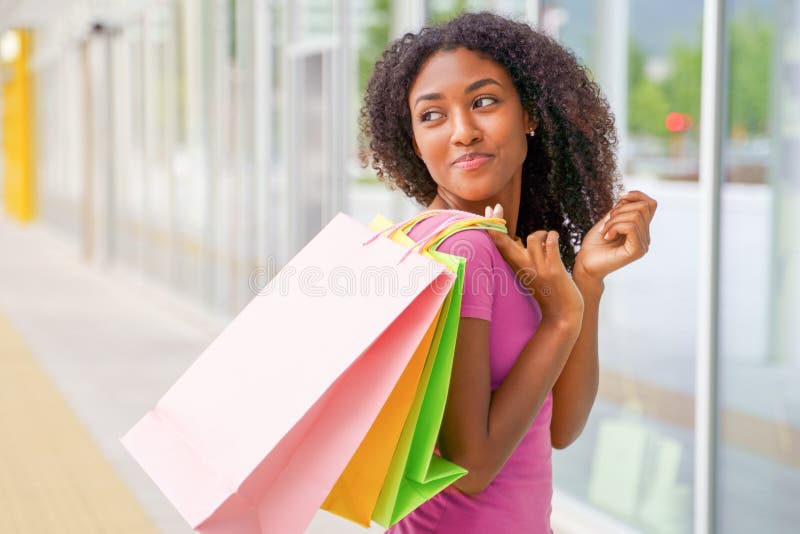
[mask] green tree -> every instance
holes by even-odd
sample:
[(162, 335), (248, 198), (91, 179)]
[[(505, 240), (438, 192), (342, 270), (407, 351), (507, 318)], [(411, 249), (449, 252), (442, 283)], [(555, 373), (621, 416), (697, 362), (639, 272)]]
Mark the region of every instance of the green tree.
[(773, 42), (773, 28), (759, 13), (744, 13), (730, 22), (729, 37), (729, 53), (730, 59), (728, 100), (729, 128), (743, 128), (750, 134), (766, 134), (770, 100), (771, 73)]
[(629, 94), (628, 103), (628, 128), (631, 133), (657, 136), (661, 136), (665, 134), (663, 125), (664, 119), (669, 110), (669, 105), (667, 97), (661, 84), (648, 80), (645, 74), (645, 56), (640, 46), (632, 39), (629, 44), (628, 71)]
[(671, 112), (688, 113), (696, 123), (699, 116), (700, 96), (701, 51), (699, 46), (676, 42), (670, 49), (669, 57), (670, 71), (668, 76), (663, 80), (658, 81), (649, 79), (645, 72), (646, 59), (642, 50), (635, 41), (631, 41), (629, 48), (629, 99), (628, 103), (629, 129), (630, 133), (666, 138), (669, 134), (664, 124), (666, 116)]
[[(668, 137), (669, 133), (664, 126), (665, 116), (671, 112), (688, 113), (692, 118), (696, 126), (699, 121), (702, 55), (701, 45), (676, 41), (669, 49), (670, 73), (663, 81), (648, 80), (645, 70), (646, 59), (641, 49), (634, 40), (629, 45), (629, 99), (628, 103), (629, 131), (634, 134)], [(751, 134), (766, 134), (769, 109), (771, 61), (773, 39), (772, 26), (760, 14), (747, 12), (738, 14), (730, 21), (727, 35), (729, 40), (728, 114), (730, 127), (744, 129)]]
[(670, 49), (671, 74), (663, 82), (664, 89), (671, 112), (685, 113), (690, 115), (695, 124), (698, 123), (700, 111), (700, 99), (702, 60), (702, 54), (700, 45), (675, 42)]
[(667, 97), (661, 85), (648, 80), (643, 79), (630, 90), (628, 105), (629, 109), (628, 124), (629, 129), (632, 133), (649, 135), (658, 137), (666, 135), (664, 120), (670, 109)]
[[(453, 18), (464, 11), (469, 7), (466, 0), (450, 0), (443, 2), (432, 2), (433, 5), (429, 5), (429, 19), (431, 23), (436, 24), (445, 22)], [(443, 3), (449, 5), (446, 7), (441, 7)]]
[(376, 60), (389, 40), (391, 25), (391, 0), (372, 0), (369, 9), (364, 11), (370, 13), (371, 21), (364, 29), (365, 35), (365, 44), (358, 51), (358, 89), (359, 99), (362, 99), (374, 64)]
[(634, 87), (644, 78), (645, 56), (643, 51), (635, 40), (631, 39), (628, 44), (628, 82), (630, 87)]

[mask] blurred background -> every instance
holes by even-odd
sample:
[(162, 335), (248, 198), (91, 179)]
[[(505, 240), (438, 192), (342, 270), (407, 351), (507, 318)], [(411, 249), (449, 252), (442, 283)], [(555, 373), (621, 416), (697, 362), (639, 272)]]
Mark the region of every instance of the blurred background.
[[(191, 532), (117, 441), (254, 295), (253, 273), (263, 266), (278, 270), (340, 210), (366, 223), (378, 212), (396, 220), (422, 209), (358, 165), (358, 109), (374, 61), (389, 40), (467, 10), (489, 9), (529, 23), (570, 47), (604, 90), (614, 110), (621, 139), (619, 161), (626, 190), (640, 189), (659, 201), (648, 256), (607, 278), (600, 314), (601, 389), (588, 426), (575, 445), (554, 452), (554, 528), (555, 532), (796, 532), (800, 521), (800, 193), (800, 2), (793, 0), (717, 0), (710, 6), (696, 0), (407, 0), (0, 0), (0, 112), (2, 116), (0, 174), (0, 521), (1, 532)], [(308, 532), (357, 532), (360, 528), (320, 511)], [(703, 32), (718, 27), (721, 47), (710, 51)], [(712, 107), (701, 108), (701, 95), (720, 115), (700, 130)], [(711, 164), (701, 167), (704, 142)], [(714, 59), (704, 71), (703, 56)]]

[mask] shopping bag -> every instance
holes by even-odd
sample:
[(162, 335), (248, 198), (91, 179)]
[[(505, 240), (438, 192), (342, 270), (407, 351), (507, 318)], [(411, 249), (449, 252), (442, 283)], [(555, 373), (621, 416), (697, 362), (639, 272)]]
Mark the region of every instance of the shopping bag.
[[(460, 231), (477, 228), (506, 231), (504, 219), (477, 217), (469, 213), (452, 210), (437, 210), (426, 214), (428, 216), (445, 211), (452, 215), (428, 236), (422, 238), (418, 243), (420, 253), (429, 255), (457, 272), (457, 279), (443, 306), (440, 323), (433, 345), (438, 350), (425, 369), (415, 401), (404, 427), (385, 482), (373, 515), (373, 520), (387, 528), (393, 525), (423, 503), (466, 474), (466, 470), (434, 453), (446, 402), (460, 318), (460, 310), (466, 260), (461, 257), (440, 252), (435, 249), (446, 238)], [(420, 219), (412, 219), (415, 224)]]
[[(409, 249), (387, 238), (364, 244), (373, 232), (341, 212), (320, 231), (234, 319), (143, 418), (120, 441), (194, 529), (207, 534), (301, 533), (312, 519), (370, 429), (437, 318), (456, 277), (445, 265), (419, 254), (405, 254)], [(375, 275), (385, 274), (390, 286), (388, 291), (374, 283)]]
[(404, 424), (412, 405), (423, 369), (428, 357), (438, 319), (438, 315), (432, 324), (369, 431), (323, 503), (321, 508), (369, 528), (373, 510), (387, 473)]
[[(387, 236), (440, 262), (459, 275), (446, 300), (438, 319), (434, 340), (430, 347), (423, 374), (411, 399), (406, 388), (402, 394), (402, 411), (389, 409), (389, 401), (323, 505), (324, 509), (368, 527), (371, 517), (384, 526), (390, 526), (428, 499), (465, 474), (466, 470), (433, 454), (446, 399), (460, 313), (461, 286), (463, 282), (464, 259), (435, 251), (435, 246), (452, 233), (469, 228), (488, 228), (504, 230), (502, 219), (491, 219), (453, 210), (435, 210), (417, 215), (397, 225), (379, 215), (369, 224), (372, 229), (390, 229)], [(416, 243), (403, 233), (422, 219), (445, 211), (450, 217), (429, 235)], [(393, 398), (403, 385), (399, 382)], [(413, 400), (412, 406), (408, 406), (408, 400)], [(393, 232), (396, 228), (404, 232)], [(390, 449), (391, 442), (397, 444)]]
[[(433, 358), (437, 352), (438, 341), (432, 344), (426, 335), (426, 342), (420, 345), (417, 352), (381, 411), (378, 417), (323, 504), (321, 508), (369, 528), (373, 513), (404, 425), (418, 391), (424, 391), (426, 386), (419, 381), (425, 365), (428, 370), (425, 376), (429, 376)], [(385, 236), (410, 248), (416, 244), (402, 231), (390, 230)], [(373, 230), (383, 230), (393, 225), (389, 220), (378, 215), (369, 226)], [(437, 340), (441, 338), (441, 331), (444, 326), (444, 316), (439, 315), (428, 333), (432, 338), (435, 331)], [(407, 224), (425, 217), (417, 215), (402, 225), (397, 225), (396, 230), (403, 230)], [(445, 266), (455, 273), (457, 269), (457, 262), (444, 261)], [(433, 258), (429, 252), (422, 253)], [(463, 469), (458, 468), (459, 472), (464, 473)]]

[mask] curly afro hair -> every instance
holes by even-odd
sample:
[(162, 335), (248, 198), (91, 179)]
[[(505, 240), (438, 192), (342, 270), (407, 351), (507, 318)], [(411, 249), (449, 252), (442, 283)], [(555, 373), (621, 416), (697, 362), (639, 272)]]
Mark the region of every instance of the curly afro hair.
[(407, 33), (389, 44), (375, 64), (360, 113), (361, 163), (375, 170), (380, 180), (393, 189), (398, 188), (424, 206), (428, 206), (436, 196), (437, 186), (422, 160), (415, 154), (412, 144), (413, 133), (408, 98), (410, 88), (425, 61), (436, 52), (467, 48), (493, 60), (506, 69), (520, 96), (522, 106), (538, 124), (535, 137), (527, 136), (528, 148), (522, 171), (522, 190), (516, 233), (523, 241), (531, 233), (539, 229), (559, 231), (562, 260), (571, 273), (577, 248), (590, 227), (612, 208), (622, 190), (615, 159), (617, 139), (613, 115), (598, 85), (591, 80), (574, 55), (548, 36), (533, 30), (530, 26), (487, 11), (462, 14), (441, 25), (425, 27), (417, 33)]

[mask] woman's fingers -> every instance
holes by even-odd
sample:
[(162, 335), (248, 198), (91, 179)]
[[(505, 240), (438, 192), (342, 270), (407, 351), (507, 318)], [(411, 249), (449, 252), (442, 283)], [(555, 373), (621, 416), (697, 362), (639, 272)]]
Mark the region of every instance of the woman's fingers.
[(557, 231), (548, 231), (546, 237), (546, 259), (550, 261), (561, 261), (559, 248), (558, 245), (559, 235)]
[[(650, 207), (648, 203), (643, 201), (634, 202), (626, 203), (609, 211), (612, 219), (619, 215), (626, 213), (635, 213), (639, 214), (643, 226), (646, 230), (646, 235), (649, 242), (649, 224), (652, 219), (652, 215), (649, 211)], [(603, 230), (605, 234), (605, 229), (603, 229)]]
[(637, 233), (642, 242), (645, 246), (649, 246), (650, 241), (649, 226), (646, 222), (640, 210), (635, 210), (616, 214), (608, 221), (603, 229), (605, 235), (603, 236), (608, 240), (612, 240), (620, 234), (616, 231), (612, 229), (617, 223), (633, 223), (637, 229)]
[[(626, 239), (626, 247), (630, 246), (632, 250), (636, 252), (641, 251), (642, 255), (648, 251), (649, 245), (643, 238), (641, 231), (637, 224), (630, 222), (618, 222), (613, 224), (609, 232), (610, 237), (612, 230), (615, 237), (624, 236)], [(609, 240), (613, 239), (611, 236)]]
[[(507, 234), (489, 230), (489, 234), (503, 257), (511, 264), (520, 268), (541, 268), (549, 261), (555, 261), (562, 265), (559, 247), (559, 235), (557, 231), (538, 230), (529, 234), (524, 243), (518, 236), (511, 237)], [(485, 217), (503, 217), (503, 207), (497, 203), (494, 208), (486, 205), (485, 212)]]
[(645, 244), (645, 241), (640, 229), (636, 222), (628, 220), (617, 220), (608, 226), (608, 229), (606, 235), (609, 242), (623, 235), (628, 236)]
[(485, 209), (484, 216), (488, 218), (488, 217), (503, 218), (504, 212), (502, 206), (498, 202), (494, 207), (490, 206), (486, 206)]
[(499, 251), (503, 254), (505, 249), (509, 246), (509, 241), (513, 242), (509, 236), (505, 233), (495, 230), (487, 230), (488, 235), (491, 237)]
[(521, 259), (519, 254), (524, 254), (524, 249), (518, 245), (518, 242), (514, 240), (506, 233), (495, 230), (486, 230), (494, 242), (498, 250), (507, 262), (518, 265)]
[(630, 202), (643, 201), (647, 204), (647, 214), (650, 221), (654, 215), (657, 208), (657, 201), (643, 192), (637, 190), (633, 190), (625, 193), (620, 196), (620, 199)]
[(532, 255), (535, 262), (539, 265), (543, 265), (546, 257), (545, 247), (546, 245), (545, 240), (548, 232), (543, 230), (538, 230), (528, 235), (526, 242), (527, 253)]

